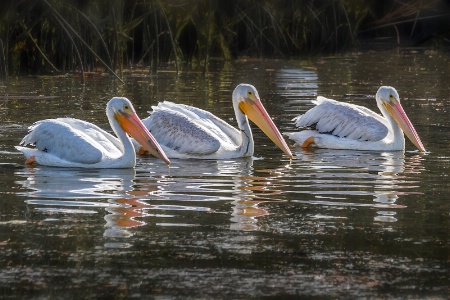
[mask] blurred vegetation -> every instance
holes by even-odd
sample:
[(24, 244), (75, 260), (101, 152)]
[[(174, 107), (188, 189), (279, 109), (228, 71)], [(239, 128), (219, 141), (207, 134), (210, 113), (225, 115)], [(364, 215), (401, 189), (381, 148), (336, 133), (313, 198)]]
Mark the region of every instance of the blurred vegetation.
[(75, 72), (107, 71), (119, 77), (124, 69), (137, 66), (156, 72), (163, 64), (170, 63), (178, 70), (181, 63), (207, 70), (209, 59), (218, 58), (228, 60), (241, 57), (265, 57), (288, 58), (357, 49), (362, 47), (382, 45), (403, 46), (425, 45), (433, 47), (447, 45), (450, 34), (450, 11), (448, 1), (440, 0), (382, 1), (324, 0), (164, 0), (2, 0), (0, 4), (0, 79), (16, 74)]

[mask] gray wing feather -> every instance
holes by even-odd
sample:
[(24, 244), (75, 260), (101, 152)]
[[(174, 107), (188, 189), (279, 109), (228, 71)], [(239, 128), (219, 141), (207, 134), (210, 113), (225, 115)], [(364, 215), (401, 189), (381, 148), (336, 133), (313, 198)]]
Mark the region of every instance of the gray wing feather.
[(57, 118), (56, 120), (64, 123), (68, 125), (74, 129), (78, 130), (84, 133), (103, 146), (107, 152), (113, 152), (123, 148), (122, 144), (117, 137), (104, 130), (96, 125), (79, 119), (71, 118)]
[(35, 146), (38, 150), (53, 154), (65, 160), (80, 163), (87, 163), (92, 164), (101, 161), (103, 154), (95, 145), (99, 144), (90, 137), (82, 132), (75, 130), (68, 124), (63, 121), (56, 119), (49, 119), (36, 122), (34, 125), (30, 126), (30, 131), (23, 139), (20, 144), (25, 145), (29, 144)]
[(216, 152), (220, 147), (220, 140), (212, 132), (197, 124), (189, 117), (179, 111), (166, 109), (159, 106), (154, 108), (154, 110), (149, 117), (142, 121), (159, 143), (180, 153), (191, 154), (200, 154), (204, 155)]
[(187, 105), (181, 104), (176, 104), (172, 102), (168, 101), (160, 102), (157, 107), (154, 107), (154, 109), (166, 109), (178, 112), (188, 117), (191, 121), (207, 128), (213, 133), (217, 136), (217, 138), (223, 141), (228, 141), (230, 138), (234, 144), (240, 143), (241, 137), (240, 132), (235, 128), (213, 114), (205, 110), (195, 107)]
[(383, 122), (380, 121), (381, 117), (364, 107), (356, 105), (344, 103), (322, 97), (319, 96), (315, 102), (318, 105), (307, 111), (304, 115), (297, 117), (295, 123), (297, 127), (312, 127), (321, 133), (328, 133), (337, 136), (355, 140), (366, 141), (378, 141), (383, 139), (388, 133), (388, 129)]

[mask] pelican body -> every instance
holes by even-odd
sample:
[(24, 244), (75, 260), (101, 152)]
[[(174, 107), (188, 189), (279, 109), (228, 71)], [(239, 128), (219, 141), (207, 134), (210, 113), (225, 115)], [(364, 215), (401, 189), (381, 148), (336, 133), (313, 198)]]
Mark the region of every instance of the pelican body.
[(191, 106), (164, 101), (153, 107), (149, 117), (143, 120), (144, 124), (155, 137), (169, 158), (223, 159), (228, 159), (253, 156), (254, 150), (254, 143), (252, 133), (248, 119), (252, 120), (288, 157), (292, 159), (292, 154), (284, 139), (262, 104), (257, 91), (254, 86), (247, 84), (239, 84), (233, 92), (232, 101), (239, 129), (235, 128), (209, 112)]
[(296, 141), (296, 145), (303, 147), (314, 146), (320, 148), (338, 149), (392, 151), (405, 149), (404, 133), (420, 151), (425, 152), (425, 149), (414, 127), (401, 106), (398, 93), (393, 87), (383, 86), (378, 89), (376, 96), (377, 105), (383, 116), (361, 106), (340, 102), (320, 96), (313, 102), (317, 105), (304, 114), (295, 118), (295, 125), (304, 130), (286, 134), (292, 139)]
[[(134, 147), (127, 133), (140, 143), (144, 149), (169, 164), (169, 160), (155, 139), (149, 132), (137, 115), (130, 101), (126, 98), (114, 97), (107, 104), (106, 112), (110, 125), (117, 137), (112, 135), (95, 125), (78, 119), (70, 118), (62, 118), (41, 120), (29, 127), (30, 131), (16, 148), (24, 154), (27, 159), (26, 164), (36, 163), (42, 165), (60, 167), (101, 168), (133, 168), (136, 163), (136, 155)], [(24, 147), (29, 144), (35, 147)]]

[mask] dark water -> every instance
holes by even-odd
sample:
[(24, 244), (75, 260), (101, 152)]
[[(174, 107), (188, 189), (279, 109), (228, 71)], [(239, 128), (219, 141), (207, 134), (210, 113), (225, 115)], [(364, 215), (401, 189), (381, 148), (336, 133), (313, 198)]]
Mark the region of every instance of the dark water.
[[(83, 87), (77, 77), (23, 77), (0, 83), (0, 180), (0, 290), (3, 298), (185, 298), (206, 299), (219, 298), (242, 299), (271, 297), (378, 298), (447, 298), (450, 291), (449, 279), (450, 257), (449, 147), (450, 63), (448, 55), (429, 51), (402, 51), (397, 53), (365, 53), (301, 61), (242, 61), (210, 67), (215, 70), (205, 77), (195, 71), (177, 74), (165, 70), (155, 77), (137, 71), (127, 76), (125, 85), (104, 76), (93, 76)], [(149, 158), (139, 158), (135, 170), (89, 170), (24, 166), (24, 158), (14, 149), (34, 121), (50, 117), (69, 116), (83, 119), (108, 128), (104, 111), (107, 100), (116, 95), (131, 98), (141, 118), (161, 99), (194, 105), (211, 111), (234, 125), (230, 92), (241, 82), (251, 83), (257, 88), (264, 104), (281, 131), (293, 130), (291, 119), (311, 107), (311, 100), (320, 95), (363, 105), (375, 110), (375, 101), (364, 95), (373, 95), (381, 84), (397, 87), (405, 109), (430, 153), (420, 154), (408, 140), (405, 152), (370, 152), (292, 149), (296, 158), (291, 162), (259, 130), (255, 130), (255, 158), (219, 161), (173, 160), (170, 169), (162, 162)]]

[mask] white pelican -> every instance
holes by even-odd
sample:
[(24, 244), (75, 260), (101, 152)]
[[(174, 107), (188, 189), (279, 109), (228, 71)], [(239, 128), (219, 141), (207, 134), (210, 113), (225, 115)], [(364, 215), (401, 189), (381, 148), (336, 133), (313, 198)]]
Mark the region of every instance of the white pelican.
[(376, 96), (377, 105), (384, 117), (364, 107), (352, 104), (344, 103), (322, 97), (317, 97), (316, 106), (294, 119), (296, 126), (305, 129), (299, 132), (285, 133), (292, 139), (296, 141), (296, 145), (303, 147), (314, 146), (321, 148), (363, 150), (385, 150), (389, 151), (405, 149), (405, 140), (403, 132), (420, 151), (425, 152), (425, 149), (416, 131), (402, 108), (397, 91), (393, 87), (383, 86), (378, 89)]
[(258, 93), (254, 86), (247, 84), (239, 84), (234, 90), (232, 98), (233, 105), (239, 130), (233, 127), (221, 119), (204, 110), (190, 106), (165, 101), (153, 107), (149, 117), (142, 121), (160, 144), (169, 158), (227, 159), (252, 156), (254, 152), (254, 143), (251, 129), (248, 121), (248, 117), (291, 159), (292, 154), (284, 139), (261, 103)]
[(81, 120), (70, 118), (63, 118), (40, 120), (30, 127), (30, 131), (23, 139), (20, 144), (25, 146), (29, 144), (36, 146), (32, 148), (16, 146), (27, 158), (26, 164), (36, 163), (42, 165), (61, 167), (106, 168), (133, 168), (136, 163), (136, 154), (132, 143), (127, 133), (136, 139), (148, 152), (169, 164), (169, 160), (159, 145), (143, 124), (137, 115), (130, 101), (126, 98), (114, 97), (107, 104), (106, 112), (110, 125), (117, 136), (115, 137), (97, 126)]

